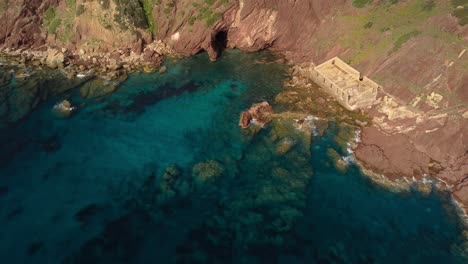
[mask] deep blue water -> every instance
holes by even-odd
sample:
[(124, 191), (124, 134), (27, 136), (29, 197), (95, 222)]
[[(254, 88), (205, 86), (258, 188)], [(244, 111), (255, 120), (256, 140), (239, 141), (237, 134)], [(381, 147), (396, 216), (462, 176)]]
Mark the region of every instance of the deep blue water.
[[(290, 119), (277, 119), (255, 134), (243, 131), (237, 126), (239, 114), (253, 103), (265, 100), (273, 102), (276, 94), (281, 91), (286, 69), (284, 65), (255, 63), (259, 60), (274, 60), (269, 54), (244, 54), (230, 50), (216, 63), (210, 62), (205, 54), (167, 63), (169, 71), (164, 74), (134, 74), (111, 95), (97, 99), (80, 99), (78, 88), (50, 96), (26, 117), (1, 129), (0, 136), (0, 243), (1, 263), (330, 263), (464, 263), (457, 250), (461, 243), (461, 226), (448, 199), (441, 194), (394, 193), (372, 184), (353, 164), (344, 172), (336, 169), (327, 152), (333, 148), (342, 156), (349, 155), (334, 139), (340, 130), (353, 129), (333, 122), (313, 121), (313, 125), (324, 133), (301, 133)], [(80, 109), (68, 119), (60, 119), (51, 114), (52, 105), (67, 98)], [(283, 142), (293, 142), (287, 152), (278, 151)]]

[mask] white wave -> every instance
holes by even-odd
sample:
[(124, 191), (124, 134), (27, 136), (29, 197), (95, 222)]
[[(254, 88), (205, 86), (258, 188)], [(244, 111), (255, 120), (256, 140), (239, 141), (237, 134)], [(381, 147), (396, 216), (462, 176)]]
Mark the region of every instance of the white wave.
[(317, 127), (315, 126), (311, 126), (311, 129), (310, 127), (313, 136), (315, 137), (319, 135), (318, 130), (317, 132)]
[(353, 142), (357, 143), (361, 142), (361, 140), (360, 135), (361, 137), (361, 132), (358, 128), (355, 132), (355, 135), (353, 139)]
[(434, 181), (424, 178), (422, 180), (423, 185), (424, 184), (432, 184), (433, 182)]
[(318, 120), (318, 118), (313, 116), (307, 116), (305, 119), (305, 120), (310, 121)]
[(350, 164), (354, 162), (355, 161), (353, 156), (351, 155), (346, 156), (342, 157), (342, 159), (346, 164)]

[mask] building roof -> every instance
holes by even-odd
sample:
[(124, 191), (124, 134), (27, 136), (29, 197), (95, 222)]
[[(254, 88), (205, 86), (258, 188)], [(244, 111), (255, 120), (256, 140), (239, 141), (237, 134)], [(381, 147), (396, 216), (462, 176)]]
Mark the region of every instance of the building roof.
[(380, 86), (368, 78), (364, 77), (360, 80), (361, 76), (359, 72), (347, 64), (337, 57), (335, 57), (323, 63), (314, 69), (333, 83), (352, 96), (352, 95), (359, 94), (373, 88), (377, 88)]

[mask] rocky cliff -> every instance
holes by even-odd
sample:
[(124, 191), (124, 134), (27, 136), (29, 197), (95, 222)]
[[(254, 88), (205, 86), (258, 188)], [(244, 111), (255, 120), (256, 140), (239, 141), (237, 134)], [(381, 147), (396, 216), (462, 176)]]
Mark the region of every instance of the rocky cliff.
[(468, 205), (468, 74), (468, 56), (465, 52), (468, 45), (467, 2), (463, 0), (402, 0), (398, 1), (380, 0), (373, 1), (357, 0), (207, 0), (189, 1), (185, 0), (44, 0), (2, 0), (0, 4), (0, 19), (4, 24), (0, 29), (0, 49), (8, 53), (47, 57), (51, 48), (64, 54), (59, 63), (70, 61), (81, 63), (86, 67), (93, 64), (112, 64), (116, 70), (120, 63), (159, 64), (162, 54), (173, 52), (184, 55), (190, 55), (205, 51), (214, 61), (225, 48), (236, 48), (248, 51), (255, 51), (267, 48), (279, 53), (293, 63), (317, 64), (334, 56), (339, 56), (360, 71), (369, 76), (384, 87), (379, 96), (383, 103), (366, 111), (373, 119), (373, 125), (362, 129), (362, 141), (356, 151), (357, 157), (368, 167), (390, 177), (420, 178), (434, 176), (446, 182), (458, 199)]
[(288, 54), (290, 58), (308, 60), (312, 57), (313, 35), (325, 19), (338, 10), (352, 8), (345, 0), (323, 1), (319, 0), (301, 1), (284, 1), (280, 0), (266, 1), (203, 0), (198, 1), (150, 0), (123, 1), (117, 0), (96, 1), (70, 0), (65, 1), (55, 0), (39, 1), (33, 0), (22, 0), (18, 1), (3, 1), (0, 10), (1, 19), (7, 23), (0, 31), (0, 43), (2, 49), (44, 48), (45, 43), (49, 46), (65, 47), (74, 50), (84, 50), (93, 49), (103, 51), (132, 49), (136, 53), (140, 52), (149, 44), (156, 40), (162, 40), (178, 53), (185, 55), (190, 55), (206, 50), (213, 60), (219, 55), (220, 50), (226, 47), (254, 51), (268, 48)]

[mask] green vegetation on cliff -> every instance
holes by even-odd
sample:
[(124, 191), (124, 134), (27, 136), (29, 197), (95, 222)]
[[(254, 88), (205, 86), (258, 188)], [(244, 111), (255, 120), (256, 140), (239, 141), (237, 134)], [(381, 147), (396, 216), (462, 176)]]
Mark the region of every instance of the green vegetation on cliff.
[(153, 8), (155, 4), (156, 1), (154, 0), (143, 0), (143, 7), (150, 32), (154, 35), (156, 30), (155, 27), (153, 15)]
[(211, 27), (222, 18), (222, 14), (223, 6), (227, 7), (229, 3), (229, 0), (204, 0), (200, 3), (196, 2), (192, 2), (192, 7), (196, 10), (192, 16), (188, 20), (189, 25), (194, 25), (196, 21), (204, 21), (206, 27)]
[(83, 4), (81, 4), (77, 6), (76, 12), (76, 16), (79, 16), (85, 12), (85, 8)]
[[(144, 7), (146, 2), (152, 0), (125, 1), (127, 0), (114, 0), (115, 4), (117, 5), (116, 9), (117, 13), (114, 18), (121, 28), (123, 30), (129, 29), (129, 25), (133, 25), (138, 28), (145, 29), (149, 29), (150, 25), (147, 18), (147, 13)], [(146, 7), (149, 9), (149, 6)]]
[(47, 29), (47, 31), (51, 34), (55, 34), (57, 31), (62, 22), (60, 18), (56, 17), (56, 9), (53, 7), (49, 7), (44, 14), (43, 24)]
[(60, 32), (58, 32), (57, 36), (60, 41), (64, 43), (68, 43), (72, 39), (74, 35), (74, 31), (73, 31), (75, 20), (77, 13), (77, 7), (76, 0), (67, 0), (66, 5), (67, 3), (67, 7), (64, 14), (63, 13), (62, 22), (63, 26), (61, 28)]
[(50, 24), (48, 28), (49, 33), (54, 34), (56, 33), (57, 29), (61, 24), (61, 20), (59, 19), (54, 19)]
[(452, 14), (459, 19), (459, 24), (463, 26), (467, 24), (468, 24), (468, 0), (452, 0), (452, 5), (454, 8)]
[(390, 53), (393, 52), (395, 52), (399, 50), (403, 44), (404, 44), (412, 38), (417, 36), (422, 33), (422, 32), (418, 30), (414, 30), (401, 36), (395, 41), (394, 46)]
[[(337, 42), (341, 43), (344, 48), (348, 48), (352, 51), (347, 54), (347, 61), (352, 64), (357, 64), (363, 61), (376, 61), (385, 54), (390, 54), (398, 51), (408, 42), (413, 38), (422, 37), (432, 37), (440, 39), (446, 39), (448, 43), (459, 41), (456, 35), (445, 32), (439, 28), (437, 24), (428, 22), (431, 18), (448, 14), (452, 12), (454, 6), (448, 2), (443, 2), (428, 0), (412, 0), (408, 1), (399, 1), (398, 3), (387, 5), (393, 1), (389, 1), (384, 5), (376, 4), (370, 5), (365, 9), (359, 11), (358, 15), (342, 16), (338, 18), (339, 24), (346, 25), (346, 34), (342, 34), (336, 41), (328, 43), (324, 41), (324, 49), (331, 49), (333, 45)], [(468, 2), (468, 0), (456, 0)]]
[(361, 8), (367, 5), (368, 4), (372, 3), (373, 0), (353, 0), (352, 2), (353, 6), (358, 7), (356, 8)]
[(0, 3), (0, 15), (1, 15), (7, 10), (8, 6), (9, 0), (1, 0)]
[(54, 7), (49, 7), (44, 14), (44, 21), (46, 24), (50, 24), (55, 17), (56, 16), (56, 12)]

